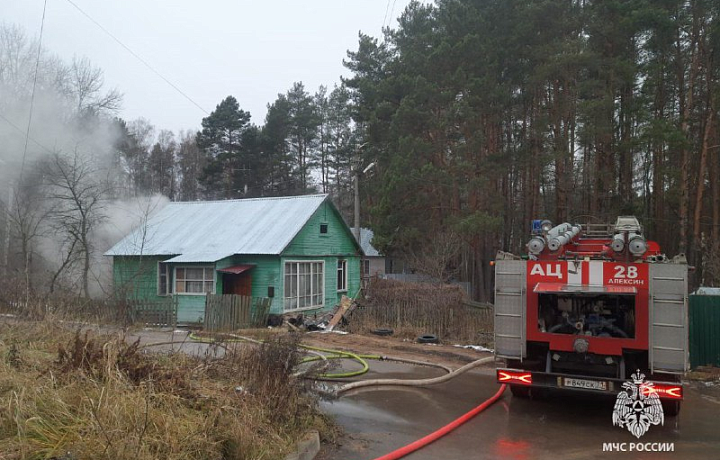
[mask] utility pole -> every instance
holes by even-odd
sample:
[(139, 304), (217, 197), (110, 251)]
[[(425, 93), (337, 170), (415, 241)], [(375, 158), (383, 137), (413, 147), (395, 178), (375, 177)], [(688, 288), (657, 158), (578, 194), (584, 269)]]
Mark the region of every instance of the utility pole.
[(361, 239), (360, 224), (360, 208), (359, 185), (360, 177), (361, 173), (359, 167), (356, 167), (354, 173), (354, 231), (356, 240), (360, 246)]
[(374, 161), (367, 166), (364, 170), (360, 171), (359, 165), (355, 168), (354, 181), (354, 231), (355, 237), (359, 245), (361, 245), (360, 215), (360, 208), (359, 187), (360, 177), (370, 171), (375, 165)]
[(361, 149), (369, 143), (365, 142), (358, 147), (356, 151), (354, 165), (354, 235), (358, 245), (361, 245), (360, 218), (360, 207), (359, 186), (360, 176), (374, 166), (374, 162), (370, 165), (361, 173), (361, 167), (362, 161), (360, 154)]

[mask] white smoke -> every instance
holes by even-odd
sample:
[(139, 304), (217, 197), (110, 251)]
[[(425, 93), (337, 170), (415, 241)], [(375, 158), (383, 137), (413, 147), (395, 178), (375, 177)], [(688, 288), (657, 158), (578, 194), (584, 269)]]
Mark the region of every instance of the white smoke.
[[(23, 30), (15, 26), (0, 23), (0, 210), (10, 211), (24, 204), (12, 199), (19, 184), (42, 177), (36, 173), (41, 170), (40, 163), (55, 154), (77, 159), (93, 171), (92, 182), (103, 185), (103, 204), (97, 209), (103, 217), (91, 234), (93, 293), (98, 294), (109, 290), (108, 261), (101, 255), (148, 215), (163, 206), (167, 198), (160, 196), (126, 199), (117, 198), (127, 194), (128, 175), (116, 150), (121, 133), (113, 118), (120, 106), (121, 96), (116, 90), (104, 88), (102, 71), (85, 59), (75, 58), (68, 64), (43, 49), (37, 62), (37, 42), (27, 37)], [(60, 267), (67, 250), (65, 237), (49, 222), (45, 222), (34, 243), (34, 271), (48, 277)], [(11, 259), (17, 256), (12, 225), (4, 211), (0, 213), (0, 271), (15, 269), (23, 263)], [(56, 206), (51, 193), (47, 193), (45, 201), (36, 206), (43, 208), (40, 215)], [(77, 277), (78, 270), (76, 266), (64, 275), (68, 282)], [(46, 279), (39, 275), (34, 288), (41, 290)]]

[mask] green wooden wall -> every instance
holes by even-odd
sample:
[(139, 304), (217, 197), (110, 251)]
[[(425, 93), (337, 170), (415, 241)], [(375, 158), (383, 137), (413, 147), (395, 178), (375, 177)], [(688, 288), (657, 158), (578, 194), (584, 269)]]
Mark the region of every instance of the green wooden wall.
[(204, 321), (205, 303), (205, 295), (201, 294), (197, 294), (195, 295), (177, 295), (178, 301), (178, 308), (177, 321), (180, 323), (201, 323)]
[[(333, 206), (327, 202), (322, 204), (304, 227), (294, 238), (282, 253), (283, 257), (294, 256), (328, 256), (333, 255), (356, 256), (357, 246), (352, 235), (339, 214), (335, 211)], [(320, 233), (320, 226), (324, 223), (328, 224), (328, 231), (325, 235)]]
[[(330, 309), (338, 303), (343, 294), (355, 297), (359, 291), (361, 279), (359, 250), (352, 235), (339, 214), (330, 203), (324, 202), (308, 222), (282, 253), (282, 260), (281, 273), (284, 273), (284, 262), (290, 260), (321, 260), (325, 262), (324, 272), (325, 278), (325, 302), (324, 309)], [(337, 292), (337, 264), (339, 259), (347, 259), (348, 275), (348, 288), (346, 292)], [(282, 312), (282, 301), (278, 306), (274, 301), (273, 311)], [(321, 224), (328, 224), (328, 230), (326, 234), (320, 233)], [(283, 297), (284, 285), (279, 292), (279, 296)], [(284, 282), (284, 275), (280, 280)]]
[(117, 256), (113, 258), (113, 272), (114, 292), (119, 296), (134, 299), (140, 299), (159, 300), (163, 298), (157, 295), (157, 263), (172, 256)]

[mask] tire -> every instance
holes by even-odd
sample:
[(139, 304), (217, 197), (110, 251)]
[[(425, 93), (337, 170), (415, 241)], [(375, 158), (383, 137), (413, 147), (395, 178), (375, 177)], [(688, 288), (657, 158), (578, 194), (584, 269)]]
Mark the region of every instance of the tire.
[(531, 388), (529, 387), (517, 385), (510, 385), (510, 389), (513, 395), (513, 397), (516, 397), (524, 399), (529, 399), (530, 397), (530, 392)]
[(674, 417), (678, 415), (680, 411), (681, 405), (681, 401), (674, 401), (662, 400), (661, 402), (663, 410), (664, 415), (670, 417)]
[(372, 334), (380, 336), (389, 336), (393, 335), (394, 331), (393, 329), (378, 328), (371, 331)]
[(417, 342), (425, 344), (429, 343), (434, 344), (440, 343), (438, 337), (432, 334), (425, 334), (417, 338)]

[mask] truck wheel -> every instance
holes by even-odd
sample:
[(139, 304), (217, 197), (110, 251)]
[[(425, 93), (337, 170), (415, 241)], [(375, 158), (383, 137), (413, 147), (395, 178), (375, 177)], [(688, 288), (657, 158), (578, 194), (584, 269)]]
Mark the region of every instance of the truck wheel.
[(678, 415), (680, 411), (681, 403), (680, 401), (672, 401), (662, 400), (661, 403), (663, 408), (663, 412), (665, 416), (673, 417)]
[(510, 385), (510, 389), (514, 397), (520, 397), (518, 398), (528, 399), (530, 396), (530, 387), (523, 386), (517, 385)]

